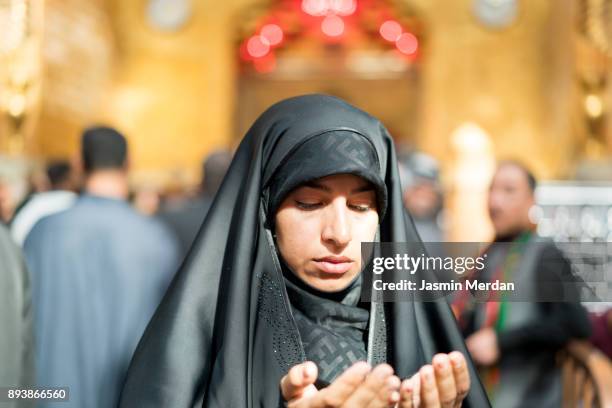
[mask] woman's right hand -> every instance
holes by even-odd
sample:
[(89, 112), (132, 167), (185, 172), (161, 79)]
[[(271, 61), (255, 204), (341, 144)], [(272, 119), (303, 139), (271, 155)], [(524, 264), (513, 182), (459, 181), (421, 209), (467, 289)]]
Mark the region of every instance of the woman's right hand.
[(394, 375), (393, 370), (388, 364), (381, 364), (373, 369), (365, 362), (356, 363), (339, 376), (334, 382), (327, 387), (318, 391), (314, 385), (318, 372), (316, 365), (310, 361), (293, 366), (288, 373), (281, 381), (281, 392), (289, 408), (391, 408), (396, 406), (400, 397), (399, 391), (400, 381), (398, 377)]

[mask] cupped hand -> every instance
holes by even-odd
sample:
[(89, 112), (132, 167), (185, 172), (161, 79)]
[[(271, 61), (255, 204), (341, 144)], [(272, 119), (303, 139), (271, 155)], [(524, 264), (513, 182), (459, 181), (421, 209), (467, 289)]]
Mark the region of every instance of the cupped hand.
[(426, 365), (410, 378), (403, 381), (400, 388), (400, 400), (396, 407), (401, 408), (455, 408), (460, 407), (470, 388), (470, 380), (466, 360), (460, 352), (455, 351), (448, 354), (435, 354), (431, 365)]
[(305, 362), (292, 367), (288, 373), (281, 381), (281, 392), (289, 408), (391, 408), (395, 407), (400, 397), (399, 393), (400, 381), (398, 377), (394, 375), (393, 369), (387, 364), (378, 365), (373, 369), (365, 362), (356, 363), (339, 376), (331, 385), (318, 391), (314, 386), (317, 376), (317, 366), (311, 362)]

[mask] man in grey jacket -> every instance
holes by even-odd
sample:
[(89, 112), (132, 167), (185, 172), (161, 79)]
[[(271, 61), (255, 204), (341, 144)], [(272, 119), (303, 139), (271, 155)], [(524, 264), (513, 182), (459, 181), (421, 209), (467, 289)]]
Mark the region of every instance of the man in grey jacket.
[[(0, 324), (2, 335), (0, 335), (0, 388), (30, 388), (34, 382), (33, 343), (33, 324), (30, 291), (30, 278), (20, 251), (11, 239), (6, 228), (0, 225), (0, 298), (2, 302), (0, 309)], [(29, 407), (33, 404), (27, 401), (9, 402), (5, 400), (6, 395), (0, 395), (0, 407), (5, 408)]]

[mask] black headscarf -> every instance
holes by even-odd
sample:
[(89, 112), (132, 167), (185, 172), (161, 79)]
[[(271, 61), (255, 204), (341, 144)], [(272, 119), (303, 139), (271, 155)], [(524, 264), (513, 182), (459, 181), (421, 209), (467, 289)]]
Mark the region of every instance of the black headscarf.
[[(305, 180), (278, 175), (302, 173), (333, 163), (336, 167), (318, 174), (309, 171), (308, 178), (340, 173), (358, 174), (376, 185), (379, 206), (384, 213), (380, 220), (380, 240), (392, 242), (419, 242), (419, 237), (403, 206), (395, 152), (391, 137), (378, 120), (338, 99), (322, 95), (307, 95), (278, 102), (259, 117), (240, 144), (229, 170), (192, 248), (140, 342), (128, 373), (121, 400), (120, 407), (167, 407), (176, 408), (199, 407), (282, 407), (279, 382), (289, 368), (305, 360), (306, 355), (297, 325), (289, 298), (281, 264), (276, 254), (269, 218), (287, 192)], [(411, 376), (437, 353), (458, 350), (468, 356), (448, 303), (442, 300), (428, 303), (399, 302), (384, 304), (373, 303), (370, 310), (369, 335), (372, 362), (388, 361), (402, 378)], [(490, 406), (470, 362), (472, 386), (464, 406), (480, 408)], [(308, 145), (318, 154), (298, 160), (291, 155), (311, 140), (319, 140), (319, 145)], [(334, 143), (324, 149), (324, 134), (332, 135)], [(305, 164), (304, 160), (314, 160), (318, 165)], [(369, 170), (359, 173), (366, 163)], [(343, 138), (352, 140), (343, 146)], [(292, 179), (283, 186), (284, 179)]]
[(387, 192), (384, 180), (384, 173), (375, 147), (369, 138), (353, 131), (334, 129), (328, 131), (307, 136), (289, 152), (280, 165), (269, 178), (264, 186), (264, 191), (269, 196), (264, 201), (268, 203), (267, 214), (268, 220), (272, 221), (280, 203), (288, 193), (301, 184), (310, 181), (323, 177), (336, 174), (354, 174), (370, 182), (376, 190), (377, 196), (379, 217), (383, 219), (387, 204)]

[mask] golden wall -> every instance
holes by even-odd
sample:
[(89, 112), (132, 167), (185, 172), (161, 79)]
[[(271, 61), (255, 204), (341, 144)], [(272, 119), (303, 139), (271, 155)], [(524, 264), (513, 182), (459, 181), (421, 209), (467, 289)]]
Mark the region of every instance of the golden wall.
[(497, 29), (489, 28), (477, 21), (472, 10), (474, 0), (410, 0), (424, 19), (429, 32), (428, 45), (424, 59), (422, 142), (424, 148), (444, 158), (452, 158), (453, 152), (450, 137), (457, 128), (466, 122), (473, 122), (485, 131), (493, 143), (495, 156), (520, 158), (533, 167), (541, 177), (568, 176), (575, 153), (571, 116), (574, 95), (573, 52), (574, 2), (570, 0), (551, 1), (539, 0), (518, 2), (518, 13), (515, 23), (506, 28)]
[[(42, 54), (47, 65), (43, 76), (42, 109), (33, 139), (28, 140), (27, 153), (44, 157), (70, 156), (76, 152), (81, 127), (103, 121), (124, 131), (131, 143), (135, 181), (161, 184), (169, 181), (192, 182), (198, 177), (200, 159), (213, 148), (232, 145), (237, 139), (236, 131), (246, 128), (235, 108), (246, 104), (251, 117), (261, 108), (237, 97), (253, 95), (238, 88), (249, 82), (238, 80), (237, 34), (245, 32), (270, 1), (236, 0), (231, 1), (193, 0), (191, 12), (181, 30), (166, 31), (153, 27), (147, 16), (147, 8), (154, 0), (47, 0)], [(584, 149), (584, 127), (576, 70), (577, 0), (547, 0), (517, 1), (518, 11), (515, 22), (504, 28), (488, 28), (473, 15), (474, 0), (393, 0), (396, 10), (410, 9), (423, 27), (418, 75), (418, 112), (406, 112), (406, 117), (414, 117), (414, 134), (409, 136), (418, 146), (443, 160), (447, 186), (462, 208), (455, 208), (457, 213), (482, 214), (484, 194), (495, 158), (521, 158), (542, 178), (570, 177)], [(247, 100), (276, 100), (287, 93), (277, 81), (268, 94)], [(370, 100), (369, 110), (376, 111), (376, 100)], [(460, 181), (465, 176), (476, 177), (467, 184)], [(390, 116), (400, 123), (402, 112)], [(488, 232), (485, 221), (478, 231)], [(453, 230), (467, 230), (467, 226), (455, 226)]]
[(450, 193), (451, 237), (458, 240), (487, 240), (492, 232), (486, 217), (486, 193), (490, 177), (494, 169), (494, 158), (515, 158), (525, 162), (541, 177), (566, 177), (572, 168), (576, 148), (571, 115), (574, 95), (574, 80), (572, 70), (573, 48), (572, 44), (574, 13), (572, 0), (550, 1), (539, 0), (518, 2), (518, 13), (513, 24), (504, 28), (490, 28), (478, 21), (473, 11), (474, 0), (410, 0), (428, 29), (427, 47), (424, 55), (421, 133), (419, 137), (421, 147), (444, 161), (446, 178), (445, 183)]
[(145, 178), (157, 179), (163, 170), (180, 171), (185, 168), (192, 180), (196, 177), (202, 157), (211, 149), (228, 146), (232, 138), (231, 134), (234, 97), (234, 29), (231, 17), (242, 4), (238, 1), (221, 2), (209, 1), (196, 1), (190, 18), (179, 32), (165, 32), (154, 29), (145, 18), (146, 1), (140, 0), (127, 2), (114, 0), (111, 14), (115, 25), (118, 49), (113, 86), (108, 93), (102, 116), (129, 136), (132, 143), (134, 168)]
[[(146, 18), (147, 0), (97, 2), (73, 0), (49, 0), (47, 8), (51, 14), (51, 25), (60, 23), (53, 20), (53, 12), (77, 16), (68, 23), (77, 28), (87, 23), (94, 23), (81, 31), (89, 35), (69, 36), (64, 47), (71, 53), (69, 63), (54, 70), (69, 78), (59, 85), (56, 77), (47, 73), (45, 84), (58, 88), (69, 96), (63, 99), (56, 98), (57, 92), (44, 95), (45, 104), (38, 129), (29, 150), (45, 157), (66, 157), (74, 154), (78, 146), (78, 137), (83, 126), (99, 123), (112, 125), (124, 132), (130, 141), (132, 166), (137, 182), (166, 183), (168, 172), (190, 183), (197, 175), (201, 158), (210, 149), (227, 145), (230, 139), (231, 120), (234, 98), (234, 55), (231, 16), (241, 4), (236, 2), (197, 1), (183, 29), (176, 32), (167, 32), (154, 28)], [(44, 40), (53, 42), (56, 36), (51, 33)], [(62, 108), (68, 101), (74, 105), (74, 109)]]
[[(86, 32), (85, 23), (90, 23), (88, 36), (63, 34), (74, 43), (66, 47), (78, 61), (65, 68), (64, 79), (52, 73), (45, 78), (46, 92), (55, 94), (58, 80), (74, 82), (64, 102), (77, 102), (77, 113), (62, 108), (57, 96), (46, 94), (41, 121), (32, 150), (47, 156), (64, 156), (75, 152), (80, 128), (83, 124), (105, 121), (127, 133), (133, 145), (133, 163), (135, 170), (143, 172), (165, 169), (195, 169), (204, 153), (233, 139), (233, 120), (236, 90), (236, 69), (235, 35), (241, 22), (235, 19), (252, 1), (215, 2), (207, 0), (193, 2), (193, 11), (185, 26), (177, 32), (164, 32), (153, 28), (146, 18), (147, 0), (104, 1), (48, 0), (47, 17), (63, 12), (69, 16), (75, 32)], [(496, 30), (481, 26), (471, 12), (473, 0), (406, 0), (423, 21), (426, 31), (422, 57), (421, 114), (417, 139), (422, 147), (442, 158), (452, 158), (449, 136), (464, 122), (474, 122), (486, 131), (494, 143), (495, 154), (502, 156), (522, 156), (543, 176), (562, 176), (571, 170), (573, 151), (571, 112), (573, 86), (572, 67), (572, 0), (561, 0), (553, 5), (548, 1), (519, 2), (519, 15), (515, 24), (508, 28)], [(54, 41), (57, 49), (57, 34), (47, 32), (46, 42)]]

